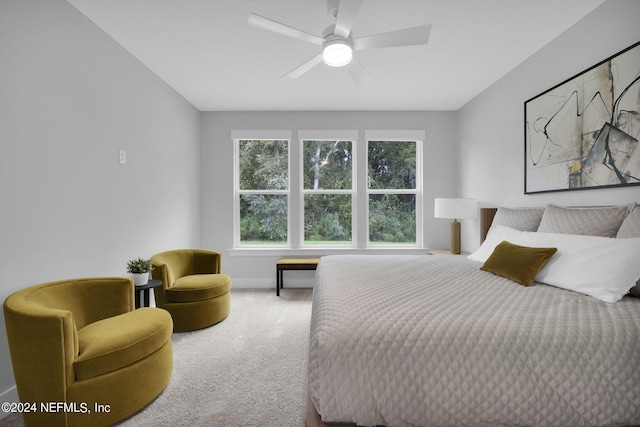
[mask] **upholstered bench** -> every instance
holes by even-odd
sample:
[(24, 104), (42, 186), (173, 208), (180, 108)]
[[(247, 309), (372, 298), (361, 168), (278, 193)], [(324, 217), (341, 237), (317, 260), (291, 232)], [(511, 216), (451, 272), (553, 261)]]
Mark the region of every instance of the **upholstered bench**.
[(283, 287), (283, 270), (316, 270), (318, 264), (321, 258), (281, 258), (277, 261), (276, 272), (277, 270), (276, 285), (276, 292), (278, 297), (280, 292)]

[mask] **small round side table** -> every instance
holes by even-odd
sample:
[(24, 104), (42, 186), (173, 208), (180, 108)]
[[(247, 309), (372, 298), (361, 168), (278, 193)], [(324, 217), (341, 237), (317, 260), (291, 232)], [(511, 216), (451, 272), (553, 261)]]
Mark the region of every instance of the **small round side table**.
[(134, 292), (135, 296), (135, 308), (148, 307), (150, 306), (150, 290), (154, 288), (162, 285), (162, 280), (154, 279), (149, 279), (147, 284), (143, 285), (135, 286)]

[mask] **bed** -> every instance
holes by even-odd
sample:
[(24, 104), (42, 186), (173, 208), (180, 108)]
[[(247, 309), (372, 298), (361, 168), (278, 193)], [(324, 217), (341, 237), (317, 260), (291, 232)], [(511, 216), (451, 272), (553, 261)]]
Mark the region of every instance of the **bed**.
[[(337, 425), (384, 426), (520, 426), (640, 425), (640, 298), (626, 295), (640, 277), (640, 208), (630, 206), (579, 210), (552, 206), (532, 210), (484, 210), (486, 240), (475, 253), (496, 253), (504, 232), (514, 242), (540, 243), (535, 239), (551, 238), (556, 250), (539, 269), (531, 286), (523, 286), (507, 278), (479, 268), (489, 263), (461, 256), (420, 256), (338, 255), (322, 257), (316, 273), (309, 349), (307, 422), (309, 426)], [(556, 277), (564, 259), (586, 263), (598, 270)], [(571, 288), (574, 278), (587, 274), (606, 289)], [(610, 265), (617, 270), (605, 276), (627, 283), (611, 285), (597, 276)], [(582, 218), (585, 211), (595, 211), (596, 221)], [(601, 225), (617, 214), (617, 224)], [(598, 267), (599, 258), (605, 258), (606, 268)], [(553, 279), (561, 280), (557, 285), (545, 284)], [(578, 239), (569, 244), (561, 239)]]

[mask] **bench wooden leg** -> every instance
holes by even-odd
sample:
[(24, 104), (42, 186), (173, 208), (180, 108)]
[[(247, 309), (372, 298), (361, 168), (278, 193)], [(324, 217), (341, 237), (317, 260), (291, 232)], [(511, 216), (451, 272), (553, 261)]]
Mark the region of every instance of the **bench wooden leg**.
[(276, 289), (276, 293), (278, 297), (280, 294), (280, 289), (282, 288), (283, 276), (283, 270), (278, 268), (277, 267), (277, 272)]

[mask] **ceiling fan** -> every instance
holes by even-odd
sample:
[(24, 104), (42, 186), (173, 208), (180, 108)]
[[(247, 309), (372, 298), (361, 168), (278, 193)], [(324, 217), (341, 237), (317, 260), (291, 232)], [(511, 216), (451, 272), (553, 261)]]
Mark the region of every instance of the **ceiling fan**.
[(369, 49), (427, 44), (431, 29), (431, 24), (355, 38), (351, 38), (351, 31), (358, 13), (364, 0), (327, 0), (328, 14), (336, 19), (335, 25), (331, 25), (324, 30), (322, 37), (314, 35), (254, 13), (249, 14), (248, 23), (254, 26), (287, 36), (313, 43), (322, 46), (322, 52), (282, 76), (288, 78), (298, 78), (322, 62), (330, 66), (337, 67), (349, 65), (348, 71), (354, 80), (359, 83), (364, 83), (372, 80), (371, 76), (353, 56), (354, 51)]

